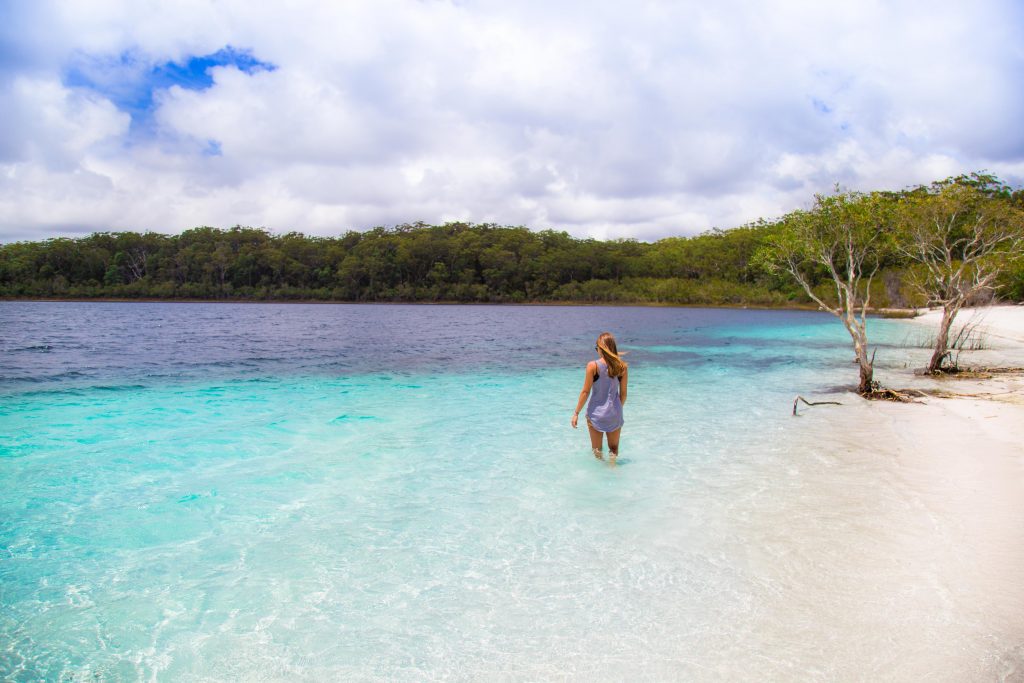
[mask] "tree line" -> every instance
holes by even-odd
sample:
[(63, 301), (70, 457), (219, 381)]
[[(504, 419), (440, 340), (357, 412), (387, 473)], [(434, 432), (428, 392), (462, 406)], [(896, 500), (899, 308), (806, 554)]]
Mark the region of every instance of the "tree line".
[[(0, 244), (0, 297), (256, 300), (310, 300), (368, 302), (558, 302), (789, 306), (835, 302), (836, 294), (824, 265), (808, 270), (805, 284), (774, 268), (764, 254), (790, 228), (794, 215), (689, 237), (670, 237), (650, 243), (626, 239), (607, 241), (575, 238), (564, 232), (487, 224), (451, 223), (436, 225), (418, 223), (348, 232), (336, 237), (308, 236), (298, 232), (276, 235), (262, 229), (238, 226), (225, 230), (201, 226), (176, 235), (147, 232), (101, 232), (82, 237)], [(870, 286), (875, 306), (922, 305), (928, 300), (911, 277), (921, 268), (909, 254), (888, 249)], [(987, 289), (1009, 299), (1024, 299), (1024, 268), (1009, 262)], [(1021, 208), (1024, 198), (987, 176), (984, 202)], [(877, 195), (893, 210), (915, 198), (931, 196), (929, 187)], [(950, 182), (959, 187), (978, 180), (974, 175)]]
[(93, 297), (248, 300), (322, 300), (372, 302), (401, 301), (514, 302), (627, 302), (783, 305), (800, 296), (796, 288), (752, 267), (750, 259), (763, 242), (763, 230), (759, 226), (712, 232), (692, 238), (668, 238), (652, 243), (624, 240), (577, 239), (564, 232), (482, 224), (452, 223), (434, 226), (420, 223), (324, 237), (293, 233), (274, 235), (262, 229), (235, 227), (226, 231), (202, 226), (176, 235), (131, 232), (97, 233), (85, 237), (11, 243), (0, 246), (0, 297)]

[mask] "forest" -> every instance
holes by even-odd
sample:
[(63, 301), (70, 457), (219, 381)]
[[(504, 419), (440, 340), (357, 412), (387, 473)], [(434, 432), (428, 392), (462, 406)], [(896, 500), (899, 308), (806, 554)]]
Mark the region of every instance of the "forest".
[[(0, 298), (90, 298), (262, 301), (573, 303), (635, 303), (681, 305), (817, 306), (791, 278), (763, 265), (757, 256), (785, 224), (785, 217), (688, 237), (669, 237), (650, 243), (627, 239), (603, 240), (574, 238), (565, 232), (488, 224), (450, 223), (439, 225), (417, 223), (347, 232), (330, 238), (297, 233), (275, 234), (265, 229), (237, 226), (226, 230), (200, 226), (175, 235), (152, 232), (99, 232), (86, 236), (0, 244)], [(894, 249), (871, 286), (875, 307), (902, 307), (927, 303), (907, 282), (914, 266)], [(1024, 216), (1024, 196), (991, 177), (973, 174), (942, 182), (983, 185), (985, 201), (1005, 204)], [(1007, 300), (1024, 300), (1024, 262), (1011, 252), (995, 284), (994, 295)], [(884, 195), (894, 206), (910, 196), (928, 195), (939, 184)], [(823, 298), (831, 296), (826, 271), (811, 275)]]

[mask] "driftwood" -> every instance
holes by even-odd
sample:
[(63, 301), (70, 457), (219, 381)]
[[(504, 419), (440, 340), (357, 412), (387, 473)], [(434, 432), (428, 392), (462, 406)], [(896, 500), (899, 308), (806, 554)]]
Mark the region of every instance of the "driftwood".
[(803, 397), (798, 395), (794, 400), (793, 405), (793, 410), (792, 415), (797, 417), (798, 413), (797, 410), (799, 401), (809, 406), (822, 405), (842, 405), (842, 403), (834, 401), (824, 401), (812, 402), (807, 400)]
[(930, 390), (926, 392), (926, 396), (943, 399), (965, 398), (984, 399), (998, 399), (1001, 397), (1012, 397), (1016, 395), (1015, 391), (995, 392), (967, 393), (939, 390)]
[[(916, 402), (916, 398), (923, 398), (930, 395), (917, 389), (893, 389), (877, 387), (869, 393), (860, 395), (867, 400), (884, 400), (909, 403)], [(801, 402), (808, 406), (825, 405), (844, 405), (840, 402), (834, 401), (810, 401), (799, 395), (794, 398), (792, 416), (798, 416), (798, 404)]]
[(933, 373), (928, 373), (922, 370), (922, 374), (928, 374), (933, 377), (940, 378), (977, 379), (990, 379), (996, 375), (1008, 375), (1012, 376), (1024, 374), (1024, 368), (1018, 367), (963, 367), (953, 366), (939, 369)]
[[(868, 400), (882, 400), (906, 403), (917, 403), (919, 398), (985, 398), (989, 399), (1002, 396), (1013, 396), (1016, 392), (989, 393), (959, 393), (940, 389), (924, 390), (910, 388), (900, 389), (884, 388), (875, 381), (871, 391), (859, 395)], [(990, 379), (997, 375), (1014, 377), (1024, 375), (1024, 367), (974, 367), (958, 368), (954, 366), (929, 374), (937, 378), (980, 379)], [(842, 405), (839, 401), (824, 401), (812, 402), (799, 395), (794, 399), (792, 416), (798, 416), (798, 404), (802, 401), (806, 406), (825, 405)]]
[(915, 397), (925, 397), (928, 395), (922, 391), (915, 389), (892, 389), (879, 387), (866, 394), (862, 394), (863, 398), (870, 400), (885, 400), (897, 402), (909, 403), (916, 402)]

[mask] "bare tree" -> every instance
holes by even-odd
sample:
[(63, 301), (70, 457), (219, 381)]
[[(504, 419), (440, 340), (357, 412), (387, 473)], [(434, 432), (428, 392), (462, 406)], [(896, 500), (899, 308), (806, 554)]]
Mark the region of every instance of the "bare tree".
[(1009, 189), (992, 176), (974, 174), (946, 180), (910, 193), (901, 204), (898, 251), (923, 267), (911, 275), (911, 283), (931, 306), (942, 306), (943, 312), (927, 372), (941, 372), (945, 361), (950, 357), (950, 329), (960, 309), (980, 294), (992, 291), (997, 277), (1009, 262), (1024, 255), (1024, 211), (1011, 205)]
[(143, 279), (147, 273), (149, 255), (144, 244), (129, 249), (125, 253), (126, 258), (125, 261), (129, 274), (129, 281), (132, 282)]
[[(869, 396), (875, 389), (873, 378), (873, 353), (869, 353), (867, 325), (871, 283), (890, 251), (893, 201), (880, 193), (837, 192), (832, 195), (817, 195), (813, 207), (808, 211), (793, 212), (782, 219), (777, 233), (761, 256), (761, 260), (771, 269), (781, 269), (789, 273), (818, 305), (841, 320), (852, 339), (860, 375), (857, 392)], [(819, 280), (830, 281), (835, 293), (834, 302), (816, 287)]]

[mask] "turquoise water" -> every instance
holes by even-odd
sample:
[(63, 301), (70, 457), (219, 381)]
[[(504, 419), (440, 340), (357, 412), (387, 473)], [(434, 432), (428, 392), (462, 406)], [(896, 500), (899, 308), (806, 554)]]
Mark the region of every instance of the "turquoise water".
[[(0, 303), (0, 581), (0, 675), (18, 680), (526, 679), (700, 676), (735, 658), (736, 626), (763, 615), (751, 539), (736, 524), (765, 487), (764, 469), (792, 455), (780, 450), (795, 393), (822, 394), (856, 381), (847, 335), (835, 318), (819, 313), (640, 308)], [(613, 469), (591, 457), (586, 432), (568, 423), (598, 332), (614, 331), (632, 366), (620, 465)], [(899, 336), (893, 324), (879, 320), (875, 334), (882, 340)]]

